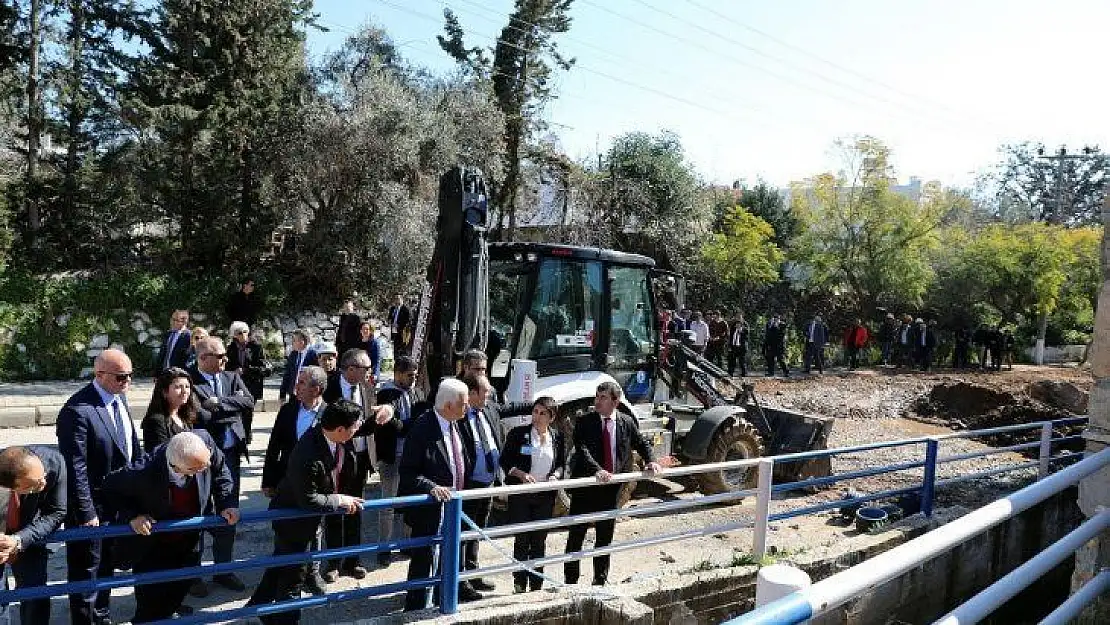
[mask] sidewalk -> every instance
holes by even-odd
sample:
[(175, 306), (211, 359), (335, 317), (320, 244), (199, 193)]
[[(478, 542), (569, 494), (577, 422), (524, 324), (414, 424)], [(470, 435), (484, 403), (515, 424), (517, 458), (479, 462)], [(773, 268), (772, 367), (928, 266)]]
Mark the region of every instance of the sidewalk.
[[(56, 422), (58, 413), (69, 398), (90, 381), (72, 380), (68, 381), (47, 381), (27, 383), (0, 383), (0, 428), (27, 427), (52, 425)], [(153, 379), (141, 378), (133, 381), (131, 390), (127, 395), (133, 413), (141, 417), (149, 403), (154, 386)], [(263, 404), (258, 409), (262, 412), (272, 412), (277, 410), (280, 378), (275, 375), (265, 380)]]

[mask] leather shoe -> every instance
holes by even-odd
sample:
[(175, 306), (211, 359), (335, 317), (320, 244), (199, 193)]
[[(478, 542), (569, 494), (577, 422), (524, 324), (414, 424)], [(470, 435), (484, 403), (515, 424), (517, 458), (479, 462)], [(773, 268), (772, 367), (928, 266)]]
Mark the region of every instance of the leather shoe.
[(207, 583), (201, 579), (196, 579), (189, 588), (189, 594), (195, 597), (202, 598), (207, 597), (210, 593)]
[(364, 579), (368, 574), (366, 569), (359, 565), (341, 571), (342, 575), (358, 580)]
[(333, 569), (328, 571), (324, 573), (322, 577), (324, 582), (331, 584), (336, 582), (339, 576), (339, 572)]
[(233, 573), (229, 573), (213, 576), (213, 582), (235, 592), (241, 592), (246, 590), (245, 584)]
[(484, 598), (482, 594), (476, 590), (467, 582), (461, 582), (458, 587), (458, 597), (459, 601), (464, 602), (478, 601)]
[(307, 576), (303, 585), (304, 590), (310, 594), (315, 596), (319, 596), (325, 594), (325, 581), (318, 575), (310, 575)]
[(472, 578), (474, 579), (468, 580), (470, 584), (475, 590), (482, 591), (492, 591), (496, 590), (496, 586), (492, 583), (488, 582), (481, 578)]

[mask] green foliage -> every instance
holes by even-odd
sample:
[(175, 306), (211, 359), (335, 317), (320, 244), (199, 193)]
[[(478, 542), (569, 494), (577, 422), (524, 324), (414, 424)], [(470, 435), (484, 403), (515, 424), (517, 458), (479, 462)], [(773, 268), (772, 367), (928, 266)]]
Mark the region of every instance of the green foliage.
[(701, 252), (709, 271), (717, 276), (719, 281), (730, 286), (748, 288), (771, 282), (778, 278), (780, 267), (785, 257), (781, 250), (772, 242), (775, 232), (770, 224), (737, 205), (726, 214), (722, 231), (711, 233)]
[(994, 189), (995, 215), (1007, 221), (1037, 221), (1074, 226), (1099, 224), (1101, 206), (1110, 184), (1110, 155), (1103, 154), (1096, 148), (1086, 148), (1080, 153), (1065, 154), (1046, 152), (1043, 144), (1024, 143), (1004, 146), (1001, 150), (1004, 160), (989, 177), (988, 181)]
[(773, 241), (780, 249), (785, 248), (798, 232), (799, 226), (799, 221), (797, 217), (784, 202), (782, 195), (776, 188), (761, 180), (755, 187), (741, 189), (739, 205), (753, 215), (761, 218), (772, 226), (774, 232)]

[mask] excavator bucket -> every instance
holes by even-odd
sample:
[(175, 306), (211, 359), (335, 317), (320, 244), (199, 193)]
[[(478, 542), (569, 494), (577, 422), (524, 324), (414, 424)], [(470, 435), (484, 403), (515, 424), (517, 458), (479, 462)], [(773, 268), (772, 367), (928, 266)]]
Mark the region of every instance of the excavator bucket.
[[(773, 435), (767, 443), (767, 455), (778, 455), (826, 449), (835, 419), (827, 417), (821, 417), (784, 409), (761, 406), (750, 401), (745, 407), (754, 417), (761, 411)], [(792, 461), (776, 461), (774, 471), (775, 483), (784, 483), (831, 475), (831, 460), (827, 457), (816, 459)]]

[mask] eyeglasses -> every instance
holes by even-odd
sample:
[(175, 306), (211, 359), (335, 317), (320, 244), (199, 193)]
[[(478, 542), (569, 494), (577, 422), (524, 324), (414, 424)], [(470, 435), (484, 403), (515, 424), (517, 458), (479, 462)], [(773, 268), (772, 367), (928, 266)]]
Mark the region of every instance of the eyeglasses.
[(228, 356), (226, 352), (218, 354), (211, 353), (206, 355), (206, 357), (215, 359), (220, 360), (227, 360)]
[(118, 373), (110, 372), (100, 371), (96, 373), (99, 375), (108, 375), (113, 377), (117, 383), (122, 383), (131, 380), (133, 376), (133, 372)]
[(350, 368), (352, 368), (360, 370), (367, 370), (371, 368), (370, 364), (365, 366), (361, 365), (349, 365)]

